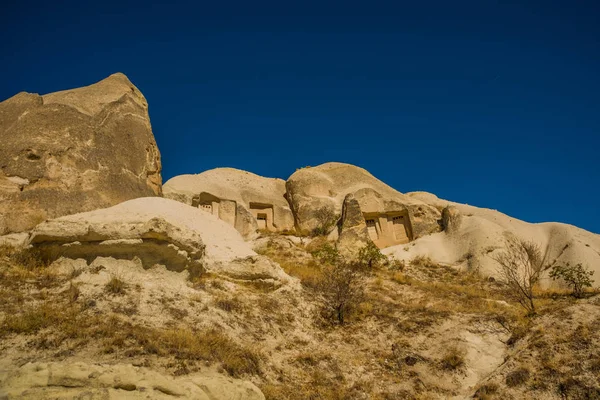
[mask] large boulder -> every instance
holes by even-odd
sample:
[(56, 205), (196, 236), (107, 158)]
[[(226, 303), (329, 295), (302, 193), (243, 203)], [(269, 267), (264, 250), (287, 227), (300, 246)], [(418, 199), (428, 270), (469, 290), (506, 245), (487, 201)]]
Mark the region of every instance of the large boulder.
[(0, 372), (0, 399), (29, 399), (33, 400), (58, 399), (184, 399), (207, 400), (264, 400), (264, 395), (255, 385), (247, 381), (226, 377), (212, 372), (196, 373), (181, 377), (172, 377), (147, 368), (134, 366), (130, 364), (92, 364), (80, 362), (54, 362), (44, 363), (40, 362), (28, 363), (7, 373)]
[(40, 224), (33, 229), (29, 243), (51, 261), (61, 258), (74, 260), (83, 259), (90, 264), (99, 257), (140, 262), (145, 269), (157, 265), (163, 265), (170, 271), (188, 271), (192, 276), (207, 271), (230, 276), (236, 279), (285, 281), (288, 277), (278, 265), (255, 253), (250, 246), (232, 226), (212, 215), (177, 201), (156, 197), (148, 197), (131, 200), (109, 208), (61, 217)]
[(327, 163), (316, 167), (310, 167), (297, 170), (288, 180), (286, 184), (288, 198), (294, 214), (297, 229), (305, 233), (313, 232), (322, 229), (321, 225), (326, 222), (322, 216), (333, 215), (341, 216), (344, 200), (348, 194), (353, 194), (365, 219), (370, 238), (381, 248), (410, 241), (417, 238), (440, 230), (439, 222), (440, 212), (422, 201), (407, 196), (390, 187), (363, 169), (352, 165), (340, 163)]
[(247, 239), (255, 238), (257, 230), (264, 230), (276, 232), (294, 230), (294, 218), (285, 196), (285, 181), (279, 179), (262, 177), (249, 172), (230, 168), (218, 168), (194, 175), (184, 175), (173, 177), (164, 184), (164, 196), (199, 208), (216, 216), (233, 226)]
[(151, 128), (146, 99), (124, 74), (115, 74), (91, 86), (44, 95), (20, 93), (0, 103), (0, 212), (0, 235), (28, 230), (47, 219), (110, 206), (133, 198), (160, 195), (162, 181), (160, 156)]

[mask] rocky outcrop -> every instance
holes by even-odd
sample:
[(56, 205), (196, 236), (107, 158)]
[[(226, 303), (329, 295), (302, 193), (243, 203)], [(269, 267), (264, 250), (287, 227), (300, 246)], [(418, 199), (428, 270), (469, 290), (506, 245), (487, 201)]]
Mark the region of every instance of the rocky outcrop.
[(40, 250), (51, 261), (64, 257), (70, 259), (85, 259), (88, 264), (100, 257), (109, 257), (119, 260), (139, 259), (146, 269), (158, 264), (174, 271), (188, 271), (194, 276), (206, 270), (240, 279), (265, 279), (284, 280), (288, 277), (277, 264), (264, 260), (254, 252), (233, 227), (214, 216), (192, 207), (173, 200), (153, 197), (131, 200), (109, 208), (62, 217), (42, 223), (31, 232), (30, 244)]
[(193, 374), (181, 377), (171, 377), (149, 369), (128, 364), (105, 365), (80, 362), (52, 362), (48, 363), (36, 362), (26, 364), (0, 378), (0, 399), (29, 399), (33, 400), (58, 399), (184, 399), (207, 400), (264, 400), (264, 396), (258, 388), (250, 382), (226, 377), (215, 373)]
[(442, 227), (444, 231), (451, 234), (459, 231), (462, 220), (462, 216), (459, 211), (457, 207), (453, 206), (446, 206), (442, 211)]
[[(413, 242), (410, 247), (397, 246), (384, 251), (387, 255), (392, 255), (396, 258), (408, 261), (417, 256), (426, 256), (439, 263), (462, 266), (466, 269), (479, 271), (485, 275), (497, 276), (498, 264), (494, 259), (496, 255), (504, 251), (507, 245), (507, 238), (514, 237), (527, 241), (532, 241), (539, 246), (545, 260), (545, 264), (566, 264), (575, 265), (580, 263), (585, 267), (594, 272), (594, 287), (600, 286), (600, 280), (596, 278), (600, 273), (600, 236), (568, 224), (550, 222), (533, 224), (513, 218), (495, 210), (477, 207), (448, 201), (426, 192), (414, 192), (406, 195), (427, 203), (433, 207), (443, 210), (442, 224), (447, 232), (429, 235)], [(561, 282), (551, 280), (546, 273), (540, 283), (542, 287), (565, 287)]]
[(230, 168), (218, 168), (195, 175), (183, 175), (172, 178), (164, 184), (164, 196), (201, 209), (216, 216), (234, 227), (246, 238), (250, 239), (256, 236), (257, 229), (275, 232), (287, 231), (294, 228), (294, 218), (285, 197), (285, 182), (280, 179), (262, 177), (248, 172)]
[(111, 206), (130, 199), (161, 194), (161, 166), (160, 155), (151, 128), (146, 100), (139, 90), (122, 74), (115, 74), (91, 86), (44, 95), (20, 93), (0, 104), (0, 218), (0, 235), (28, 230), (47, 219)]
[(318, 216), (326, 210), (328, 214), (342, 215), (345, 196), (352, 193), (365, 219), (369, 236), (380, 247), (385, 247), (406, 242), (440, 230), (439, 224), (440, 214), (438, 210), (421, 201), (402, 194), (379, 180), (363, 169), (352, 165), (339, 163), (327, 163), (319, 166), (304, 168), (297, 171), (289, 178), (286, 184), (288, 200), (294, 213), (296, 228), (301, 231), (307, 233), (320, 229), (323, 222)]
[(347, 258), (353, 258), (357, 256), (359, 249), (363, 248), (370, 240), (367, 227), (366, 222), (358, 202), (353, 194), (348, 194), (344, 200), (341, 228), (341, 232), (338, 239), (337, 247), (341, 254)]

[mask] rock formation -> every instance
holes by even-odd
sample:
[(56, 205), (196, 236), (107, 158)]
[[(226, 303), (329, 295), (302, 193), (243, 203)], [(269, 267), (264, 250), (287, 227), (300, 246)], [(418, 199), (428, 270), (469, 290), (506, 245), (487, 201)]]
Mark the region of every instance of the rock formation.
[(121, 260), (139, 259), (145, 269), (157, 264), (166, 266), (168, 270), (179, 271), (187, 270), (194, 276), (205, 270), (246, 280), (263, 279), (285, 280), (287, 276), (277, 265), (256, 254), (233, 227), (211, 215), (176, 201), (155, 197), (148, 197), (131, 200), (109, 208), (57, 218), (40, 224), (31, 233), (30, 244), (37, 248), (51, 261), (64, 257), (70, 259), (84, 259), (89, 264), (99, 257), (110, 257)]
[(442, 227), (444, 231), (451, 234), (452, 233), (459, 231), (460, 225), (462, 221), (462, 216), (459, 211), (457, 207), (453, 206), (446, 206), (442, 211)]
[(226, 377), (216, 374), (195, 374), (183, 377), (174, 378), (143, 367), (137, 367), (127, 364), (103, 365), (80, 362), (72, 363), (51, 362), (47, 363), (34, 362), (26, 364), (9, 373), (4, 379), (0, 376), (0, 399), (29, 399), (33, 400), (56, 399), (150, 399), (168, 399), (172, 398), (202, 400), (264, 400), (264, 396), (256, 386), (249, 382)]
[(285, 183), (282, 179), (266, 178), (248, 172), (230, 168), (218, 168), (195, 175), (183, 175), (172, 178), (164, 184), (164, 196), (202, 209), (216, 216), (233, 226), (246, 238), (254, 237), (257, 230), (263, 230), (275, 232), (287, 231), (294, 228), (294, 218), (285, 197)]
[(428, 234), (439, 231), (439, 211), (421, 201), (402, 194), (379, 180), (363, 169), (352, 165), (340, 163), (327, 163), (319, 166), (304, 168), (297, 171), (286, 182), (287, 196), (294, 214), (297, 229), (302, 232), (310, 232), (320, 228), (324, 222), (320, 214), (341, 215), (345, 197), (352, 193), (365, 219), (369, 236), (379, 248), (405, 243)]
[(44, 95), (20, 93), (0, 103), (0, 213), (0, 234), (25, 231), (47, 219), (110, 206), (134, 198), (161, 194), (161, 168), (160, 155), (150, 125), (147, 102), (139, 90), (122, 74), (115, 74), (91, 86)]
[(350, 258), (357, 256), (358, 250), (361, 248), (370, 240), (367, 225), (359, 204), (353, 194), (348, 194), (344, 200), (342, 218), (341, 231), (337, 243), (337, 247), (341, 254)]
[[(508, 216), (497, 211), (443, 200), (432, 194), (423, 192), (407, 193), (410, 198), (421, 200), (438, 209), (446, 209), (443, 225), (447, 226), (449, 234), (437, 233), (422, 238), (412, 243), (410, 247), (396, 246), (385, 250), (386, 253), (400, 259), (409, 260), (419, 255), (427, 256), (438, 262), (450, 265), (463, 265), (469, 269), (475, 269), (487, 275), (496, 275), (497, 267), (494, 254), (505, 249), (507, 236), (512, 236), (536, 243), (542, 251), (546, 265), (557, 263), (574, 265), (580, 263), (594, 271), (595, 287), (600, 286), (600, 280), (595, 277), (600, 276), (600, 236), (568, 224), (556, 223), (544, 223), (532, 224)], [(557, 286), (561, 283), (551, 281), (546, 275), (542, 282), (543, 286)]]

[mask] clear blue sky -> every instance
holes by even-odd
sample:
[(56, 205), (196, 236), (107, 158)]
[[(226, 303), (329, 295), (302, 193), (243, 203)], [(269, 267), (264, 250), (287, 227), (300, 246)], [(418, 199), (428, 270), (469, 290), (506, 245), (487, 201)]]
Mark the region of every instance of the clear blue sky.
[(118, 71), (127, 74), (149, 100), (152, 126), (163, 157), (163, 179), (222, 166), (241, 168), (265, 176), (287, 178), (297, 168), (336, 160), (359, 165), (402, 192), (425, 190), (451, 200), (492, 208), (531, 222), (561, 221), (600, 233), (600, 158), (600, 3), (577, 1), (398, 1), (322, 2), (200, 1), (187, 3), (169, 2), (4, 2), (0, 10), (2, 49), (0, 99), (5, 99), (20, 91), (43, 93), (90, 84)]

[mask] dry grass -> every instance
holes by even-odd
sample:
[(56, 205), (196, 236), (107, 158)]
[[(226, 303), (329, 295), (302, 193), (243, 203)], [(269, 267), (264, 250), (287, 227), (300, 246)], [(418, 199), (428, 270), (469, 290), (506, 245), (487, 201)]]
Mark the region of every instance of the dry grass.
[(344, 384), (343, 377), (327, 375), (323, 370), (318, 370), (310, 374), (307, 380), (301, 380), (296, 377), (280, 384), (264, 384), (259, 386), (267, 400), (344, 400), (352, 398), (347, 387)]
[(220, 362), (222, 367), (232, 376), (236, 377), (247, 374), (259, 375), (261, 373), (260, 364), (261, 357), (259, 353), (240, 346), (223, 333), (217, 330), (193, 331), (187, 328), (179, 329), (157, 330), (148, 330), (144, 329), (138, 330), (137, 340), (145, 345), (147, 349), (151, 350), (157, 354), (170, 354), (180, 359), (191, 360), (202, 360), (216, 362)]
[(465, 352), (454, 346), (447, 349), (443, 356), (440, 360), (440, 365), (441, 369), (452, 371), (456, 371), (461, 370), (465, 367)]
[(200, 360), (220, 363), (223, 369), (233, 376), (248, 374), (260, 374), (260, 354), (236, 343), (223, 333), (214, 329), (194, 331), (186, 327), (167, 329), (155, 329), (132, 324), (114, 315), (107, 317), (106, 315), (90, 313), (79, 305), (68, 306), (55, 300), (30, 305), (21, 313), (7, 316), (1, 325), (0, 334), (35, 334), (44, 329), (52, 328), (52, 332), (39, 337), (33, 341), (39, 347), (58, 347), (68, 339), (72, 349), (87, 344), (89, 340), (104, 342), (104, 352), (111, 353), (118, 349), (129, 350), (129, 355), (142, 354), (154, 354), (164, 357), (173, 357), (183, 360)]
[[(579, 372), (600, 371), (600, 353), (596, 352), (598, 326), (591, 322), (574, 326), (561, 337), (557, 333), (530, 328), (544, 316), (529, 321), (512, 302), (506, 302), (498, 285), (473, 274), (462, 273), (452, 268), (436, 264), (425, 258), (393, 268), (378, 269), (365, 279), (366, 298), (359, 304), (348, 325), (321, 330), (312, 315), (318, 304), (317, 288), (323, 274), (319, 264), (302, 250), (286, 248), (267, 250), (267, 255), (281, 264), (288, 273), (301, 279), (306, 290), (295, 292), (256, 290), (239, 282), (207, 275), (192, 280), (197, 293), (184, 298), (184, 308), (175, 297), (167, 297), (169, 305), (159, 309), (163, 316), (173, 315), (161, 328), (142, 326), (146, 314), (130, 318), (105, 311), (128, 313), (113, 306), (123, 304), (128, 297), (112, 297), (103, 292), (97, 306), (88, 306), (88, 286), (69, 283), (69, 276), (53, 276), (54, 284), (45, 288), (40, 282), (38, 272), (52, 276), (52, 267), (3, 266), (0, 255), (0, 313), (0, 338), (11, 340), (23, 334), (29, 348), (49, 357), (66, 351), (89, 354), (106, 353), (103, 358), (155, 363), (171, 371), (197, 371), (206, 362), (235, 377), (251, 375), (268, 399), (296, 400), (313, 399), (333, 400), (352, 399), (446, 398), (457, 394), (447, 387), (463, 379), (464, 353), (455, 347), (440, 357), (406, 345), (400, 351), (392, 346), (420, 335), (426, 346), (428, 338), (439, 338), (437, 326), (451, 318), (461, 324), (494, 329), (504, 341), (503, 329), (513, 335), (507, 344), (515, 347), (508, 351), (516, 354), (527, 346), (525, 353), (543, 352), (549, 356), (539, 359), (525, 383), (515, 385), (511, 390), (531, 390), (543, 397), (543, 390), (564, 393), (573, 398), (575, 393), (592, 393), (593, 385), (585, 383)], [(475, 399), (501, 398), (508, 383), (504, 374), (478, 388)], [(566, 296), (539, 292), (538, 309), (553, 312), (576, 301)], [(209, 327), (197, 328), (182, 323), (182, 319), (197, 325), (199, 312), (206, 312), (210, 318), (219, 321)], [(273, 361), (245, 345), (246, 337), (272, 357)], [(445, 380), (444, 386), (432, 384), (428, 372)], [(579, 354), (578, 368), (573, 360), (564, 358), (565, 353)], [(515, 366), (530, 367), (524, 360), (514, 359)], [(356, 381), (358, 367), (365, 379)], [(186, 317), (179, 311), (188, 309), (190, 314)], [(544, 389), (533, 388), (543, 383)]]
[(227, 312), (239, 312), (243, 311), (244, 307), (243, 302), (237, 297), (231, 297), (219, 294), (214, 298), (213, 302), (216, 307)]
[(52, 302), (43, 302), (38, 304), (28, 305), (21, 313), (11, 314), (7, 314), (0, 328), (0, 333), (32, 334), (36, 333), (42, 329), (59, 324), (65, 317), (65, 313), (62, 307)]
[(315, 259), (301, 259), (293, 256), (292, 252), (283, 251), (276, 246), (271, 247), (269, 246), (261, 251), (259, 253), (268, 257), (279, 264), (286, 273), (294, 277), (299, 278), (304, 287), (315, 289), (322, 277), (322, 271)]
[(509, 387), (514, 387), (524, 385), (528, 380), (530, 376), (530, 372), (528, 368), (519, 368), (515, 370), (508, 373), (505, 379), (506, 385)]
[(110, 279), (105, 286), (105, 290), (109, 293), (115, 295), (123, 295), (126, 293), (128, 286), (119, 275), (112, 275)]
[(0, 286), (15, 289), (22, 289), (23, 285), (30, 286), (37, 289), (50, 288), (54, 287), (61, 283), (57, 274), (49, 265), (40, 252), (34, 249), (16, 249), (3, 245), (0, 249)]
[(481, 400), (489, 400), (495, 397), (495, 396), (498, 392), (499, 388), (497, 384), (493, 383), (489, 383), (484, 385), (483, 385), (478, 388), (473, 397), (474, 399)]
[(432, 258), (426, 256), (418, 255), (410, 261), (409, 266), (415, 268), (422, 268), (437, 267), (437, 263), (436, 263), (430, 259)]

